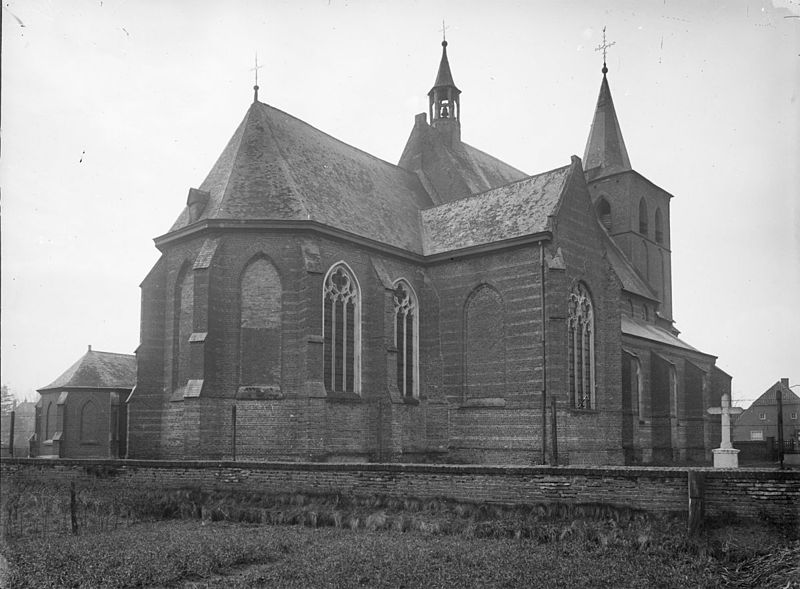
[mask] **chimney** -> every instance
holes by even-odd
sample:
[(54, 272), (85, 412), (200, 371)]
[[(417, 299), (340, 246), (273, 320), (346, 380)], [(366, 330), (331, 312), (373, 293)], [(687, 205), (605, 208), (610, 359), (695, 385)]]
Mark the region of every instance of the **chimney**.
[(90, 343), (88, 346), (88, 350), (86, 351), (90, 352), (92, 351), (92, 347)]

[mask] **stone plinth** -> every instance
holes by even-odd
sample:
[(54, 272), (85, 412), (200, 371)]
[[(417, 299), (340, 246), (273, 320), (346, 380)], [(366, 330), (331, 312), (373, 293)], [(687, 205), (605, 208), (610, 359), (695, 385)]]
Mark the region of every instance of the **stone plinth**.
[(714, 468), (738, 468), (738, 454), (740, 450), (733, 448), (718, 448), (712, 450), (713, 456), (713, 462)]

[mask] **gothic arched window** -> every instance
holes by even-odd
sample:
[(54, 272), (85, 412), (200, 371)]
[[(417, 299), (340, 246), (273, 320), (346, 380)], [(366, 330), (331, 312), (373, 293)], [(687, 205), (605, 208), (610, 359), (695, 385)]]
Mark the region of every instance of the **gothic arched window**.
[(333, 266), (328, 272), (324, 280), (323, 295), (324, 381), (327, 392), (349, 392), (360, 393), (361, 301), (359, 285), (352, 272), (343, 262)]
[(413, 289), (407, 281), (401, 279), (395, 282), (394, 296), (395, 334), (395, 345), (397, 349), (397, 386), (402, 396), (417, 397), (419, 388), (418, 381), (418, 301)]
[(80, 442), (97, 442), (95, 432), (96, 434), (98, 416), (97, 415), (97, 408), (95, 404), (92, 400), (88, 400), (82, 407), (80, 415)]
[(610, 204), (604, 197), (600, 197), (596, 205), (597, 214), (603, 226), (610, 232), (612, 231), (612, 213)]
[(645, 199), (641, 198), (639, 205), (639, 233), (646, 235), (648, 234), (648, 216), (647, 205)]
[(568, 332), (568, 368), (569, 388), (574, 407), (581, 409), (595, 409), (595, 349), (594, 326), (594, 310), (590, 294), (583, 283), (577, 283), (569, 295), (567, 324)]
[(282, 284), (276, 268), (269, 260), (259, 257), (247, 265), (242, 275), (240, 291), (241, 296), (240, 339), (240, 384), (245, 385), (258, 385), (281, 386), (281, 330)]
[(664, 238), (663, 225), (663, 221), (661, 211), (658, 207), (655, 212), (655, 218), (654, 222), (655, 228), (655, 238), (656, 242), (660, 244), (663, 243)]

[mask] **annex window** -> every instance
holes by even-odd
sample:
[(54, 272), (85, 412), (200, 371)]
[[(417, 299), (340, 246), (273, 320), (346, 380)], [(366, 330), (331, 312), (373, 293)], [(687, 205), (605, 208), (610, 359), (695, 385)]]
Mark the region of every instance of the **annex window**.
[(664, 240), (663, 220), (660, 208), (656, 208), (654, 221), (655, 227), (655, 239), (657, 243), (662, 244)]
[(573, 405), (577, 409), (595, 409), (595, 349), (594, 326), (594, 310), (589, 292), (583, 283), (577, 283), (569, 296), (567, 327), (568, 331), (568, 359), (569, 387)]
[(601, 197), (597, 202), (596, 208), (598, 217), (604, 227), (610, 232), (612, 231), (612, 213), (610, 203), (603, 197)]
[(648, 234), (648, 216), (647, 205), (645, 199), (641, 197), (639, 205), (639, 233), (646, 235)]
[(323, 298), (324, 380), (326, 390), (330, 392), (360, 392), (361, 303), (359, 286), (352, 271), (342, 262), (329, 269), (324, 281)]
[(396, 282), (393, 299), (394, 303), (395, 325), (395, 346), (397, 350), (397, 387), (402, 395), (410, 397), (418, 397), (418, 301), (410, 284), (401, 278)]
[(759, 413), (759, 419), (762, 420), (766, 420), (766, 412), (763, 412)]
[(790, 419), (795, 420), (797, 420), (798, 416), (798, 413), (796, 412), (792, 412), (790, 415)]
[(762, 441), (764, 440), (763, 431), (761, 430), (751, 430), (750, 433), (750, 440), (753, 441)]
[(94, 402), (89, 400), (82, 407), (80, 415), (80, 442), (97, 442), (95, 434), (97, 428), (98, 414), (97, 408)]

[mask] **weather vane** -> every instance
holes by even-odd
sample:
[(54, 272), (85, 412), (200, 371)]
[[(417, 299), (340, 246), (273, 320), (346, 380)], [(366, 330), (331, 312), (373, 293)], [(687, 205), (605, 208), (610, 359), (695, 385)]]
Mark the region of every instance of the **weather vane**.
[(445, 21), (443, 18), (442, 24), (442, 28), (440, 29), (442, 33), (443, 39), (443, 44), (447, 43), (446, 42), (446, 30), (450, 27), (446, 27), (445, 22)]
[(607, 43), (606, 38), (606, 27), (604, 26), (602, 31), (603, 35), (603, 39), (602, 44), (598, 45), (595, 51), (603, 51), (603, 67), (602, 71), (605, 76), (608, 70), (606, 63), (607, 49), (616, 44), (615, 42)]
[(255, 54), (255, 63), (254, 68), (251, 68), (250, 71), (254, 71), (255, 77), (255, 83), (253, 88), (254, 90), (254, 102), (258, 100), (258, 92), (259, 88), (258, 83), (258, 70), (264, 67), (258, 65), (257, 52)]

